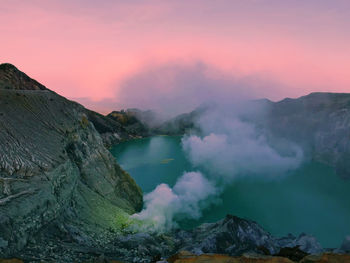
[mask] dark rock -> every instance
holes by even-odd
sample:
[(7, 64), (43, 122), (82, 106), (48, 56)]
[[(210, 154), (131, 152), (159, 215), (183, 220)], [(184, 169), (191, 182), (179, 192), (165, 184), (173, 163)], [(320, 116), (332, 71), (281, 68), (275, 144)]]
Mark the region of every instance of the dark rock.
[(342, 243), (341, 247), (340, 249), (345, 252), (348, 253), (350, 253), (350, 236), (346, 236)]
[(258, 251), (262, 252), (262, 254), (267, 255), (271, 255), (271, 253), (266, 247), (262, 246), (259, 246), (257, 247)]
[(294, 261), (298, 261), (302, 259), (303, 258), (309, 254), (305, 252), (301, 250), (300, 250), (299, 246), (294, 246), (296, 247), (285, 247), (280, 249), (279, 253), (275, 254), (276, 256), (285, 257), (290, 259)]
[(93, 111), (87, 110), (86, 108), (85, 113), (89, 121), (94, 125), (95, 129), (99, 132), (104, 143), (106, 147), (110, 147), (113, 145), (117, 144), (122, 141), (125, 140), (132, 138), (123, 125), (117, 121), (102, 115)]
[(315, 237), (302, 233), (297, 238), (292, 235), (285, 237), (277, 239), (278, 246), (281, 247), (297, 247), (303, 251), (309, 254), (317, 254), (322, 253), (323, 249), (316, 239)]
[[(2, 89), (27, 90), (46, 90), (46, 87), (41, 84), (35, 80), (27, 76), (27, 75), (20, 71), (14, 66), (10, 64), (6, 63), (2, 64), (0, 64), (0, 86)], [(16, 93), (16, 96), (20, 96), (24, 94)]]
[[(144, 123), (143, 118), (143, 117), (145, 113), (139, 110), (135, 109), (131, 109), (124, 111), (125, 110), (119, 111), (114, 111), (108, 114), (107, 117), (113, 120), (123, 126), (128, 135), (134, 136), (139, 136), (143, 137), (151, 135), (150, 131), (150, 127)], [(148, 121), (151, 122), (151, 118), (149, 118)]]
[[(179, 231), (177, 234), (177, 238), (181, 240), (181, 249), (190, 251), (196, 254), (209, 253), (220, 253), (232, 255), (241, 255), (244, 253), (251, 252), (269, 254), (276, 254), (284, 247), (294, 247), (299, 244), (301, 251), (308, 253), (316, 252), (318, 253), (323, 251), (317, 240), (312, 237), (305, 235), (303, 235), (298, 238), (291, 236), (283, 238), (276, 238), (272, 236), (255, 222), (227, 214), (226, 218), (215, 223), (204, 224), (191, 231)], [(264, 251), (260, 251), (263, 246)]]

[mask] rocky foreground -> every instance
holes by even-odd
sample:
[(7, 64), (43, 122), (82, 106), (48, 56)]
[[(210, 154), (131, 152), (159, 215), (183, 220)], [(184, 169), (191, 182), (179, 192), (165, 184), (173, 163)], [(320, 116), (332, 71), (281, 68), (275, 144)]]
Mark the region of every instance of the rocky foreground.
[(293, 263), (297, 262), (302, 263), (317, 263), (330, 262), (335, 263), (346, 262), (350, 262), (350, 255), (345, 255), (326, 253), (317, 256), (313, 255), (309, 255), (299, 259), (292, 260), (287, 257), (279, 256), (275, 256), (249, 255), (245, 255), (238, 257), (231, 257), (227, 255), (217, 254), (203, 254), (198, 256), (193, 254), (186, 251), (182, 251), (177, 254), (162, 262), (177, 263), (204, 263), (208, 262), (217, 263)]
[[(244, 255), (237, 257), (232, 257), (227, 255), (221, 254), (206, 254), (196, 255), (191, 253), (187, 251), (182, 251), (166, 259), (153, 262), (160, 263), (209, 263), (207, 262), (216, 263), (327, 263), (343, 263), (350, 262), (350, 255), (344, 254), (325, 253), (318, 255), (308, 255), (299, 260), (292, 260), (287, 257), (279, 256), (251, 255)], [(94, 262), (103, 263), (123, 263), (122, 261), (116, 260), (109, 260), (102, 256), (94, 260)], [(16, 258), (10, 259), (0, 259), (0, 263), (24, 263), (24, 261)]]
[[(119, 262), (154, 262), (168, 259), (168, 262), (291, 262), (287, 259), (297, 262), (326, 262), (324, 258), (332, 257), (346, 261), (328, 261), (332, 262), (346, 262), (348, 256), (328, 255), (319, 256), (321, 261), (305, 261), (308, 254), (321, 254), (325, 251), (314, 238), (305, 234), (295, 237), (291, 235), (283, 238), (273, 237), (255, 222), (229, 215), (216, 223), (204, 224), (192, 230), (176, 230), (165, 233), (153, 233), (139, 232), (130, 227), (129, 215), (142, 209), (142, 192), (131, 177), (120, 167), (105, 146), (121, 140), (133, 138), (137, 129), (128, 128), (120, 119), (119, 113), (106, 117), (94, 112), (51, 91), (10, 64), (1, 64), (0, 69), (0, 258), (10, 258), (1, 262)], [(350, 251), (349, 244), (345, 242), (342, 248), (331, 252), (344, 253)], [(247, 253), (258, 257), (239, 257)], [(228, 255), (207, 255), (208, 253), (223, 254)], [(178, 251), (189, 251), (184, 254)]]

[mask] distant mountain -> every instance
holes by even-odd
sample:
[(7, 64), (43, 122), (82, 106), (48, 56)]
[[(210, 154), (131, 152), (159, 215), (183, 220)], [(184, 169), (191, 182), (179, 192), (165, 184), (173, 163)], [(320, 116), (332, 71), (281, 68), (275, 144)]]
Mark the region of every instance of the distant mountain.
[(330, 165), (334, 167), (339, 175), (343, 177), (350, 178), (350, 94), (342, 93), (313, 93), (296, 99), (287, 99), (274, 103), (268, 103), (265, 116), (260, 119), (260, 124), (264, 126), (271, 138), (284, 138), (292, 141), (302, 146), (304, 150), (310, 158)]
[[(253, 101), (247, 104), (246, 112), (242, 111), (240, 115), (243, 120), (255, 124), (257, 128), (261, 129), (272, 145), (285, 140), (291, 141), (302, 147), (305, 153), (307, 158), (312, 159), (333, 166), (339, 175), (345, 178), (350, 178), (350, 93), (312, 93), (308, 95), (295, 99), (287, 98), (279, 102), (275, 102), (265, 99)], [(201, 133), (198, 121), (208, 109), (204, 108), (200, 108), (187, 114), (182, 114), (170, 120), (165, 122), (157, 128), (156, 132), (167, 134), (183, 134), (189, 132)], [(250, 110), (252, 108), (256, 110)]]
[(154, 133), (168, 135), (182, 135), (186, 133), (193, 132), (199, 132), (199, 128), (196, 124), (200, 117), (201, 116), (208, 110), (207, 107), (198, 107), (198, 108), (188, 113), (184, 113), (162, 123), (154, 128)]
[(121, 124), (129, 135), (132, 135), (138, 137), (143, 137), (151, 135), (150, 127), (155, 116), (153, 116), (153, 111), (148, 111), (144, 112), (140, 110), (136, 109), (126, 109), (128, 110), (114, 111), (109, 113), (106, 117), (115, 121)]

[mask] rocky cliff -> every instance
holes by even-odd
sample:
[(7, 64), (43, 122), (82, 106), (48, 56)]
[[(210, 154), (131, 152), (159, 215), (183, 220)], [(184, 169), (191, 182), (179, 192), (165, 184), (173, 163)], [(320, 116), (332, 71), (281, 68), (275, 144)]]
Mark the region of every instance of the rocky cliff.
[(339, 175), (343, 177), (350, 178), (350, 94), (334, 93), (313, 93), (296, 99), (285, 99), (276, 103), (270, 102), (266, 102), (266, 114), (260, 122), (265, 128), (271, 138), (277, 138), (286, 139), (295, 142), (303, 147), (308, 157), (334, 167)]
[(123, 123), (93, 111), (85, 109), (85, 113), (88, 119), (94, 126), (100, 135), (103, 141), (104, 145), (108, 148), (115, 144), (117, 144), (124, 140), (129, 140), (135, 137), (128, 131)]
[(104, 147), (101, 137), (88, 117), (86, 109), (77, 103), (68, 100), (47, 89), (42, 85), (29, 77), (10, 64), (1, 64), (0, 69), (0, 255), (10, 255), (16, 253), (28, 244), (29, 240), (49, 224), (65, 229), (75, 235), (77, 239), (84, 235), (86, 239), (91, 238), (107, 229), (119, 230), (123, 217), (138, 210), (142, 207), (142, 193), (140, 189), (126, 172), (122, 170), (108, 150)]
[[(131, 136), (138, 137), (143, 137), (151, 135), (150, 127), (145, 122), (143, 117), (149, 113), (149, 115), (152, 115), (151, 111), (144, 112), (140, 110), (136, 109), (126, 109), (128, 110), (114, 111), (110, 113), (106, 116), (106, 117), (122, 125), (127, 133)], [(151, 122), (152, 117), (148, 118), (148, 123), (152, 123)]]

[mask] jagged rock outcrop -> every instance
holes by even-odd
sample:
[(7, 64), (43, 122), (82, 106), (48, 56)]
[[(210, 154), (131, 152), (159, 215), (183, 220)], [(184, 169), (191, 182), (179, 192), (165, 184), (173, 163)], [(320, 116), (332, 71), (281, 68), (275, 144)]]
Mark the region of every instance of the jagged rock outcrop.
[(31, 78), (24, 73), (20, 71), (15, 67), (12, 65), (8, 63), (3, 63), (5, 64), (0, 64), (0, 85), (1, 89), (21, 90), (25, 87), (26, 90), (46, 90), (46, 87), (41, 84), (35, 80)]
[(263, 253), (272, 255), (278, 253), (281, 248), (290, 247), (298, 247), (303, 251), (309, 254), (316, 254), (322, 252), (322, 248), (315, 238), (304, 234), (297, 237), (291, 235), (281, 238), (276, 238), (271, 235), (256, 223), (255, 222), (230, 215), (227, 215), (225, 218), (215, 223), (208, 223), (200, 226), (191, 231), (181, 231), (176, 235), (183, 240), (181, 249), (189, 251), (196, 254), (211, 253), (228, 254), (232, 256), (241, 255), (247, 252)]
[(86, 109), (77, 103), (68, 100), (47, 89), (42, 85), (29, 77), (10, 64), (1, 64), (0, 69), (0, 255), (13, 255), (26, 246), (29, 240), (50, 223), (57, 221), (57, 226), (65, 228), (67, 232), (83, 234), (90, 239), (105, 229), (117, 229), (120, 225), (123, 217), (138, 210), (142, 207), (142, 192), (131, 177), (122, 170), (108, 150), (104, 146), (102, 140), (86, 113)]
[[(143, 122), (143, 116), (148, 114), (136, 109), (129, 109), (125, 111), (124, 110), (120, 111), (114, 111), (108, 114), (106, 117), (118, 123), (120, 123), (128, 134), (135, 137), (143, 137), (148, 136), (151, 134), (150, 129), (150, 127)], [(152, 119), (147, 120), (150, 122), (151, 120)]]
[(143, 111), (136, 109), (130, 109), (119, 111), (114, 111), (105, 116), (96, 112), (86, 109), (85, 113), (89, 121), (93, 123), (95, 128), (99, 133), (103, 141), (105, 146), (109, 148), (114, 145), (126, 140), (150, 136), (157, 133), (152, 131), (155, 124), (156, 125), (154, 120), (157, 119), (154, 112), (150, 111)]
[(175, 230), (171, 232), (163, 233), (133, 233), (117, 237), (112, 243), (119, 245), (110, 249), (110, 254), (113, 251), (115, 257), (119, 257), (128, 262), (151, 262), (158, 258), (166, 258), (180, 251), (189, 251), (191, 254), (198, 255), (209, 253), (224, 254), (231, 256), (240, 256), (245, 253), (251, 253), (263, 255), (277, 255), (282, 248), (294, 248), (296, 247), (306, 255), (312, 253), (321, 253), (323, 250), (315, 238), (305, 235), (299, 237), (295, 237), (291, 235), (283, 238), (277, 238), (271, 235), (255, 222), (227, 214), (225, 218), (215, 223), (208, 223), (191, 230)]
[(109, 148), (110, 147), (121, 142), (121, 141), (131, 139), (133, 138), (131, 134), (130, 135), (123, 124), (117, 121), (102, 115), (96, 112), (86, 109), (85, 108), (85, 113), (89, 121), (93, 123), (95, 128), (99, 133), (102, 139), (105, 146)]
[[(317, 254), (323, 251), (314, 238), (308, 237), (310, 241), (306, 247), (301, 246), (304, 236), (296, 238), (292, 236), (276, 239), (254, 222), (233, 216), (228, 215), (226, 218), (215, 223), (205, 224), (193, 230), (177, 230), (165, 233), (137, 233), (124, 231), (123, 233), (106, 231), (97, 233), (95, 229), (85, 223), (77, 222), (68, 217), (69, 224), (62, 221), (52, 223), (41, 230), (17, 256), (27, 261), (37, 261), (41, 260), (52, 261), (56, 259), (65, 262), (85, 262), (89, 260), (95, 260), (102, 256), (107, 260), (117, 259), (126, 262), (153, 262), (162, 258), (167, 258), (179, 251), (188, 250), (191, 254), (199, 255), (208, 253), (225, 254), (232, 256), (240, 256), (245, 253), (274, 256), (278, 255), (282, 248), (290, 247), (293, 253), (288, 253), (289, 258), (300, 255), (300, 250), (305, 255), (312, 252)], [(88, 234), (94, 232), (93, 238)], [(295, 244), (299, 244), (296, 250)]]

